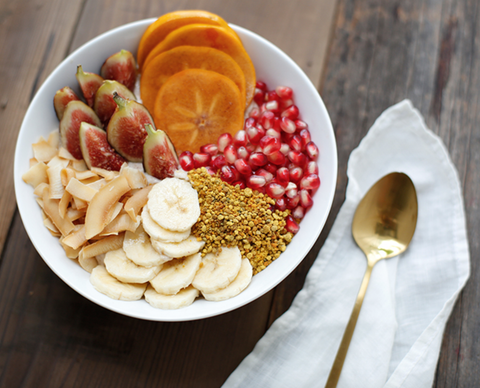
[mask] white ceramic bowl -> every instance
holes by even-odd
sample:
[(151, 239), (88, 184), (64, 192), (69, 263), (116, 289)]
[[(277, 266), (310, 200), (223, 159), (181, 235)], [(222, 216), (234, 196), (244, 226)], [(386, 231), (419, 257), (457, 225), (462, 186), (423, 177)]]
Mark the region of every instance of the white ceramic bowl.
[(33, 189), (22, 181), (21, 176), (29, 169), (29, 158), (33, 156), (31, 146), (42, 134), (46, 138), (50, 132), (58, 129), (59, 123), (53, 108), (53, 96), (57, 90), (67, 85), (80, 94), (75, 76), (77, 64), (82, 64), (85, 71), (98, 72), (104, 60), (112, 54), (125, 48), (135, 54), (139, 40), (145, 29), (156, 19), (147, 19), (122, 26), (101, 35), (82, 46), (64, 60), (47, 79), (37, 93), (26, 114), (20, 130), (16, 148), (14, 167), (15, 193), (21, 217), (30, 239), (45, 262), (61, 279), (80, 294), (99, 305), (111, 310), (128, 316), (155, 321), (186, 321), (215, 316), (238, 308), (262, 296), (288, 276), (304, 258), (317, 239), (325, 223), (333, 201), (337, 175), (337, 152), (333, 129), (326, 109), (317, 91), (305, 74), (288, 56), (275, 46), (254, 33), (236, 26), (232, 26), (241, 38), (255, 66), (258, 79), (264, 81), (271, 89), (281, 84), (293, 87), (296, 103), (300, 110), (302, 119), (308, 123), (313, 141), (318, 145), (320, 152), (318, 163), (321, 186), (314, 196), (314, 205), (302, 221), (300, 230), (282, 255), (265, 270), (254, 277), (249, 287), (238, 296), (222, 302), (214, 302), (198, 299), (190, 306), (179, 310), (162, 310), (153, 308), (144, 300), (132, 302), (114, 300), (96, 291), (89, 281), (89, 274), (77, 264), (67, 258), (57, 239), (53, 237), (43, 225), (42, 216), (33, 194)]

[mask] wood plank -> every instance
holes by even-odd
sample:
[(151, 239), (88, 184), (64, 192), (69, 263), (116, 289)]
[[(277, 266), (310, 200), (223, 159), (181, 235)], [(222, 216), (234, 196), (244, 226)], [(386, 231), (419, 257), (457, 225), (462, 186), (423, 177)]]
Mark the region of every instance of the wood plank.
[(82, 0), (66, 1), (54, 0), (41, 3), (29, 0), (14, 1), (0, 1), (0, 49), (2, 53), (0, 57), (0, 89), (3, 93), (0, 97), (0, 119), (2, 131), (2, 140), (0, 144), (0, 168), (4, 179), (1, 190), (0, 201), (0, 254), (2, 252), (15, 208), (15, 200), (13, 183), (12, 164), (18, 132), (28, 106), (36, 91), (46, 77), (64, 57), (67, 51), (81, 5)]

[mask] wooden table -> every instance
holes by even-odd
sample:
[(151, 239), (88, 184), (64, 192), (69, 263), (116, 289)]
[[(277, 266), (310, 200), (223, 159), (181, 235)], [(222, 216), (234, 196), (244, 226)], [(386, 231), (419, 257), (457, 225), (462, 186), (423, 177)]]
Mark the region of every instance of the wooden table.
[[(381, 112), (402, 99), (409, 98), (424, 116), (429, 127), (443, 139), (457, 168), (463, 186), (472, 263), (472, 276), (457, 303), (446, 329), (436, 375), (435, 387), (474, 387), (480, 385), (480, 343), (476, 337), (480, 328), (479, 287), (480, 209), (478, 195), (480, 168), (480, 118), (478, 113), (480, 101), (480, 28), (480, 8), (475, 0), (398, 1), (390, 0), (250, 0), (171, 1), (39, 0), (0, 0), (0, 162), (3, 184), (0, 196), (0, 387), (218, 387), (251, 350), (273, 321), (287, 309), (302, 286), (306, 275), (325, 239), (344, 198), (348, 157)], [(308, 256), (292, 275), (271, 292), (249, 305), (218, 317), (187, 323), (155, 323), (128, 318), (106, 310), (84, 299), (65, 284), (46, 266), (30, 243), (16, 209), (13, 187), (12, 167), (15, 142), (22, 119), (30, 101), (48, 74), (72, 51), (98, 34), (125, 23), (159, 15), (175, 9), (204, 9), (217, 13), (230, 22), (248, 28), (275, 43), (298, 63), (318, 88), (331, 116), (338, 144), (339, 172), (335, 201), (325, 229)]]

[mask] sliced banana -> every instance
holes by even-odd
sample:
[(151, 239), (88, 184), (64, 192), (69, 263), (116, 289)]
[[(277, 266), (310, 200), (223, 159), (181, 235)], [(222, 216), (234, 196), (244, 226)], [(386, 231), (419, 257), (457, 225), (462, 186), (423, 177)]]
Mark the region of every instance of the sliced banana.
[(129, 259), (139, 266), (148, 267), (156, 267), (172, 259), (172, 258), (159, 253), (153, 247), (148, 235), (141, 224), (134, 233), (127, 231), (124, 238), (123, 247), (127, 257)]
[(205, 242), (203, 241), (197, 241), (196, 237), (190, 235), (188, 238), (178, 243), (168, 243), (151, 239), (152, 247), (158, 252), (164, 255), (174, 258), (178, 258), (192, 255), (200, 251), (200, 249), (204, 246)]
[(154, 221), (162, 227), (171, 231), (184, 232), (191, 228), (200, 216), (200, 209), (197, 191), (193, 188), (189, 182), (176, 178), (166, 178), (154, 185), (148, 196), (148, 206), (150, 214)]
[(144, 229), (150, 237), (159, 241), (168, 242), (180, 242), (184, 240), (189, 237), (191, 229), (190, 228), (183, 232), (177, 232), (171, 231), (162, 227), (157, 223), (153, 220), (148, 209), (148, 204), (143, 209), (141, 217)]
[(222, 252), (218, 256), (214, 254), (208, 254), (204, 257), (195, 277), (192, 282), (192, 285), (203, 293), (211, 294), (228, 286), (237, 276), (240, 270), (242, 260), (240, 251), (237, 246), (233, 248), (222, 248)]
[(165, 264), (157, 276), (149, 282), (158, 293), (170, 295), (178, 293), (182, 289), (190, 285), (201, 263), (201, 256), (200, 252), (195, 254), (191, 255), (184, 258), (174, 259)]
[(136, 265), (134, 262), (128, 259), (123, 249), (116, 249), (118, 250), (111, 251), (106, 254), (104, 262), (107, 272), (120, 281), (126, 283), (146, 283), (155, 277), (161, 271), (161, 265), (149, 268)]
[(146, 284), (126, 284), (119, 281), (109, 274), (104, 266), (99, 265), (93, 269), (89, 280), (96, 290), (108, 296), (113, 299), (128, 301), (132, 301), (141, 299), (146, 289)]
[(185, 307), (191, 305), (195, 299), (199, 294), (198, 290), (191, 286), (181, 290), (175, 295), (166, 295), (158, 293), (155, 290), (150, 284), (145, 292), (145, 298), (147, 302), (151, 305), (156, 308), (163, 309), (177, 309)]
[(233, 281), (226, 287), (217, 291), (210, 293), (202, 292), (205, 299), (211, 301), (219, 301), (228, 299), (233, 297), (241, 293), (250, 284), (253, 274), (252, 267), (249, 260), (247, 258), (243, 258), (241, 264), (240, 271)]

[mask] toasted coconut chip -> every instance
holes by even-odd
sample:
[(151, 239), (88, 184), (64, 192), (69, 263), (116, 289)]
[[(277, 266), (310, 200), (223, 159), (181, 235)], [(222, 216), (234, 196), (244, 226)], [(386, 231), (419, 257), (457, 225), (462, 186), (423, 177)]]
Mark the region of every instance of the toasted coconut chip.
[(85, 212), (88, 206), (88, 203), (85, 201), (81, 199), (74, 196), (71, 197), (73, 197), (73, 201), (75, 205), (75, 208), (79, 210), (85, 209)]
[(141, 219), (138, 216), (136, 221), (132, 220), (127, 213), (120, 213), (115, 219), (106, 226), (99, 236), (115, 235), (122, 232), (129, 231), (133, 232), (137, 229), (140, 224)]
[(44, 211), (61, 233), (64, 236), (68, 235), (75, 227), (73, 223), (68, 219), (61, 217), (59, 211), (59, 199), (51, 199), (49, 195), (49, 190), (45, 189), (43, 193), (43, 207)]
[(107, 217), (108, 219), (107, 225), (111, 223), (120, 213), (123, 208), (123, 203), (118, 202), (113, 206), (112, 207), (109, 212)]
[(80, 181), (88, 179), (94, 177), (92, 178), (96, 178), (97, 181), (98, 179), (98, 175), (89, 170), (85, 170), (87, 171), (80, 171), (75, 173), (75, 178), (79, 180)]
[(59, 203), (59, 213), (62, 218), (66, 218), (65, 217), (67, 213), (68, 205), (69, 205), (72, 198), (71, 194), (67, 191), (65, 191)]
[(111, 236), (109, 236), (95, 242), (95, 243), (84, 246), (80, 252), (79, 257), (82, 257), (82, 259), (85, 259), (106, 253), (110, 251), (122, 248), (123, 244), (124, 234), (122, 234)]
[(44, 214), (43, 210), (44, 206), (43, 199), (39, 198), (35, 198), (37, 203), (40, 207), (42, 210), (43, 214)]
[(80, 254), (78, 257), (78, 261), (81, 267), (88, 272), (91, 273), (93, 270), (98, 264), (98, 263), (95, 257), (85, 258), (83, 258)]
[(30, 168), (37, 164), (38, 163), (40, 163), (34, 158), (30, 158), (29, 161), (29, 166)]
[(89, 185), (98, 181), (99, 180), (103, 180), (105, 179), (98, 177), (100, 176), (94, 176), (96, 177), (91, 177), (86, 179), (80, 180), (83, 184), (88, 185)]
[(58, 156), (64, 159), (68, 160), (72, 162), (77, 161), (69, 151), (63, 147), (60, 147), (59, 151), (58, 152)]
[(56, 227), (48, 217), (46, 217), (43, 221), (43, 222), (46, 227), (55, 237), (59, 237), (62, 236), (58, 229)]
[(72, 178), (69, 182), (65, 189), (67, 191), (73, 196), (84, 201), (89, 202), (91, 201), (93, 197), (98, 191), (93, 188), (86, 185), (82, 183), (76, 178)]
[(35, 188), (41, 183), (48, 183), (48, 177), (47, 173), (48, 167), (44, 162), (39, 162), (32, 166), (27, 172), (22, 175), (24, 182), (30, 185)]
[[(87, 185), (98, 191), (99, 190), (107, 184), (106, 180), (103, 178), (101, 179), (99, 179), (91, 183), (88, 183)], [(87, 183), (83, 182), (81, 183), (85, 183), (85, 184)]]
[(84, 161), (85, 160), (77, 160), (75, 159), (72, 163), (72, 167), (77, 171), (84, 171), (88, 170), (88, 168)]
[(73, 231), (67, 236), (63, 239), (63, 244), (64, 244), (71, 247), (72, 249), (76, 250), (87, 242), (87, 240), (85, 237), (85, 227), (82, 223), (82, 225), (76, 225), (74, 231)]
[(95, 167), (93, 167), (92, 166), (91, 171), (102, 177), (106, 179), (106, 181), (110, 181), (116, 178), (119, 174), (119, 173), (115, 171), (111, 171)]
[(73, 249), (67, 245), (66, 246), (63, 242), (63, 237), (60, 237), (59, 241), (61, 245), (65, 251), (67, 257), (72, 260), (77, 259), (78, 256), (81, 249), (82, 248), (74, 249)]
[(86, 210), (81, 210), (69, 208), (67, 211), (66, 216), (67, 219), (73, 222), (74, 221), (78, 220), (85, 216)]
[(61, 178), (63, 186), (66, 187), (71, 179), (74, 178), (76, 174), (75, 170), (74, 170), (70, 168), (63, 168), (61, 172)]
[(128, 164), (124, 163), (121, 168), (120, 175), (125, 176), (129, 184), (132, 189), (138, 189), (146, 187), (148, 185), (146, 175), (141, 171), (128, 166)]
[(136, 192), (133, 196), (129, 198), (125, 204), (124, 208), (126, 212), (131, 218), (134, 222), (135, 221), (141, 210), (146, 204), (148, 200), (148, 194), (153, 187), (153, 185), (150, 185)]
[(38, 196), (38, 197), (42, 197), (43, 195), (43, 191), (49, 186), (48, 183), (45, 183), (43, 182), (41, 183), (35, 187), (34, 194)]
[(50, 199), (59, 199), (62, 197), (64, 190), (64, 186), (62, 182), (61, 174), (63, 169), (65, 169), (68, 165), (69, 161), (61, 159), (57, 156), (50, 160), (48, 164), (47, 174), (48, 176), (50, 187)]
[(48, 138), (47, 141), (51, 146), (56, 148), (57, 149), (58, 149), (60, 142), (60, 134), (58, 130), (55, 130), (50, 133)]
[(118, 176), (97, 192), (90, 203), (90, 205), (87, 210), (86, 217), (86, 236), (88, 240), (101, 232), (105, 227), (114, 217), (110, 218), (112, 214), (112, 208), (124, 194), (130, 190), (128, 182), (126, 178), (122, 176)]
[(32, 145), (33, 152), (34, 156), (38, 161), (47, 162), (48, 162), (56, 156), (58, 151), (56, 147), (51, 146), (49, 143), (44, 140), (42, 140)]

